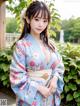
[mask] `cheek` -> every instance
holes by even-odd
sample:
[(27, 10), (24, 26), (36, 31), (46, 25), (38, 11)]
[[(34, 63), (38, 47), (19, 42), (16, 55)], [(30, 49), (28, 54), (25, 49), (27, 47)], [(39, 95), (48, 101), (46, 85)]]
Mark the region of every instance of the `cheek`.
[(47, 27), (49, 23), (47, 21), (46, 25)]
[(30, 24), (32, 30), (33, 28), (34, 30), (34, 25), (36, 28), (36, 24), (34, 22)]
[(47, 22), (43, 24), (46, 26), (48, 26), (48, 22)]
[(44, 26), (45, 29), (48, 25), (48, 23), (45, 23)]
[(34, 20), (33, 19), (30, 23), (31, 26), (34, 27), (36, 25)]

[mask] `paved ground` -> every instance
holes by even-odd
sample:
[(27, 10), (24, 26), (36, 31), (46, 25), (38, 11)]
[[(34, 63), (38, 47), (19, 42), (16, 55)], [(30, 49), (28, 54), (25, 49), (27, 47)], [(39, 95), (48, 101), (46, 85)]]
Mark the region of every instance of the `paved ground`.
[(15, 102), (16, 103), (15, 97), (14, 99), (13, 97), (8, 95), (1, 92), (0, 93), (0, 106), (16, 106)]

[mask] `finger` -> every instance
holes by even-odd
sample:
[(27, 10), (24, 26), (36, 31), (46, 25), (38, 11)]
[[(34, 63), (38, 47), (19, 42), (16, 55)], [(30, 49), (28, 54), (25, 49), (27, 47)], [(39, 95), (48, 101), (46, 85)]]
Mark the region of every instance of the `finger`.
[(56, 91), (56, 87), (51, 86), (49, 89), (50, 92), (53, 93)]
[(50, 92), (54, 89), (53, 86), (50, 86), (49, 89)]
[(51, 85), (50, 87), (51, 91), (53, 89), (57, 89), (57, 86), (55, 86)]
[(55, 93), (56, 91), (56, 89), (52, 89), (52, 93)]

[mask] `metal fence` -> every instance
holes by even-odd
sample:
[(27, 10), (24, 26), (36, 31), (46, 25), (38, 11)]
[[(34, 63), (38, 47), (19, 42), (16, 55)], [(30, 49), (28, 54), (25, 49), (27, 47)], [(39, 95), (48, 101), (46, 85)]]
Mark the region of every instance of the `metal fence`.
[(20, 34), (18, 33), (6, 33), (6, 47), (9, 47), (19, 38)]

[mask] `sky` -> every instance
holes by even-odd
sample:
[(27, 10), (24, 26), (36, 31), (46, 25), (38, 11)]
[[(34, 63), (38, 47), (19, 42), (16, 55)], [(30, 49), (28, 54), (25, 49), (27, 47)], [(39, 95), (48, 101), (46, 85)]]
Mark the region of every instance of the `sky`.
[(55, 0), (55, 6), (58, 11), (58, 12), (61, 16), (62, 19), (68, 19), (72, 17), (73, 15), (76, 19), (76, 17), (80, 17), (80, 0)]
[[(73, 16), (76, 18), (76, 17), (80, 17), (80, 0), (55, 0), (55, 7), (60, 15), (61, 17), (61, 19), (68, 19), (70, 18)], [(12, 16), (10, 13), (6, 12), (6, 16)], [(41, 1), (41, 0), (40, 0)], [(42, 1), (43, 1), (43, 0)], [(50, 1), (50, 0), (49, 0)]]

